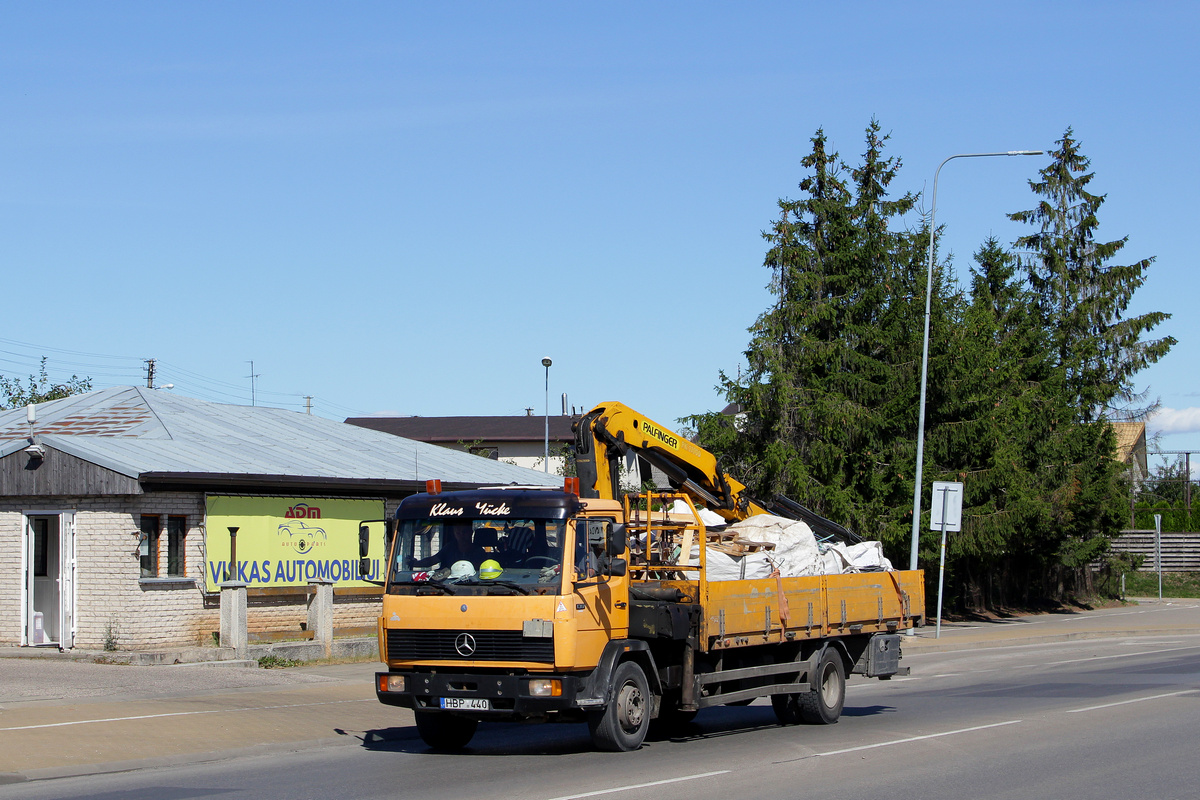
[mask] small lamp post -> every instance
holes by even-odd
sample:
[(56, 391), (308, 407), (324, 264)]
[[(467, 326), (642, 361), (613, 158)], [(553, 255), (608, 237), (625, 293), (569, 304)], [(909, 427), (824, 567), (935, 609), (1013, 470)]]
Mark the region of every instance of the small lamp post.
[(226, 572), (226, 581), (233, 581), (237, 579), (236, 559), (237, 557), (237, 548), (236, 544), (239, 527), (233, 526), (228, 526), (228, 530), (230, 537), (230, 560)]
[(957, 154), (944, 159), (935, 172), (931, 205), (930, 235), (925, 306), (922, 364), (920, 391), (919, 416), (916, 461), (910, 561), (910, 570), (917, 570), (919, 542), (922, 487), (923, 454), (929, 343), (934, 249), (934, 241), (936, 234), (935, 218), (937, 194), (937, 184), (941, 169), (949, 160), (968, 157), (1017, 156), (1043, 155), (1043, 150), (1017, 150), (1000, 152)]
[(545, 415), (544, 419), (545, 423), (544, 440), (544, 471), (548, 474), (549, 459), (548, 436), (548, 377), (549, 369), (552, 364), (552, 360), (548, 357), (543, 357), (541, 362), (545, 369)]

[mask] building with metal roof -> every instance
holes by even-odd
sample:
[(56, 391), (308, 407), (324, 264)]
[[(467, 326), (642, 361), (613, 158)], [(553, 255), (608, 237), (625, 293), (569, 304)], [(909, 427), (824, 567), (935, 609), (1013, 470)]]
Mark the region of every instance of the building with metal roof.
[(491, 459), (539, 470), (545, 470), (545, 450), (548, 444), (550, 453), (548, 465), (550, 474), (562, 474), (568, 457), (573, 452), (574, 438), (572, 427), (574, 416), (459, 416), (449, 417), (393, 416), (357, 417), (345, 419), (349, 424), (443, 447), (476, 454)]
[(382, 525), (372, 545), (373, 575), (358, 575), (358, 521), (385, 518), (402, 498), (424, 489), (426, 480), (440, 479), (445, 489), (498, 485), (558, 486), (561, 477), (385, 433), (287, 410), (210, 403), (157, 389), (117, 387), (38, 404), (31, 417), (24, 408), (0, 412), (0, 644), (98, 648), (144, 649), (211, 643), (219, 626), (217, 592), (224, 579), (245, 582), (257, 604), (251, 631), (278, 636), (301, 632), (304, 611), (269, 599), (302, 592), (312, 579), (334, 582), (336, 618), (348, 629), (371, 624), (379, 590), (368, 582), (378, 575), (383, 555)]

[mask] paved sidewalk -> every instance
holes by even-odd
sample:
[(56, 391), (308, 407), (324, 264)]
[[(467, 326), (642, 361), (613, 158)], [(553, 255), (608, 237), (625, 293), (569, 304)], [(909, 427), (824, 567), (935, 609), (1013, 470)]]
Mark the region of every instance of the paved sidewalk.
[(914, 636), (903, 638), (902, 647), (907, 652), (932, 652), (1009, 646), (1068, 640), (1154, 635), (1200, 634), (1200, 599), (1140, 598), (1131, 601), (1131, 605), (1121, 607), (1071, 613), (1052, 613), (1015, 617), (991, 621), (942, 623), (940, 639), (935, 637), (936, 621), (932, 620)]
[[(319, 746), (360, 746), (365, 737), (415, 737), (411, 712), (377, 703), (371, 676), (382, 665), (370, 662), (266, 670), (250, 667), (185, 664), (170, 666), (134, 666), (93, 663), (65, 658), (9, 658), (0, 658), (0, 783), (95, 773)], [(1200, 634), (1200, 600), (1143, 600), (1138, 605), (1069, 614), (1032, 615), (991, 622), (943, 624), (940, 640), (931, 624), (902, 642), (906, 653), (975, 649), (1083, 639)]]
[(357, 746), (370, 731), (412, 725), (411, 713), (377, 703), (372, 676), (381, 665), (373, 662), (284, 669), (231, 668), (191, 665), (149, 667), (9, 658), (0, 660), (0, 784), (96, 773), (332, 745)]

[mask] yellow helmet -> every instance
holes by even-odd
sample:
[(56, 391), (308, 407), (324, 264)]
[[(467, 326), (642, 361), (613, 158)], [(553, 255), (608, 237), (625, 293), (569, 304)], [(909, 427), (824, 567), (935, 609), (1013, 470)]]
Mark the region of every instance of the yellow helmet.
[(502, 574), (503, 570), (499, 563), (493, 559), (489, 559), (482, 562), (479, 571), (479, 577), (482, 579), (496, 579)]

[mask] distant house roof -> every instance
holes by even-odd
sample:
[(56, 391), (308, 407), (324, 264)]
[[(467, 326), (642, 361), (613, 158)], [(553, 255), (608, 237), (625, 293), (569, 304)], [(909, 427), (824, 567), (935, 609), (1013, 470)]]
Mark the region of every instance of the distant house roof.
[(1112, 422), (1112, 426), (1116, 435), (1117, 443), (1116, 453), (1117, 459), (1123, 463), (1129, 463), (1131, 458), (1137, 463), (1143, 476), (1147, 475), (1147, 448), (1144, 422)]
[[(370, 488), (381, 491), (422, 490), (426, 479), (440, 479), (449, 487), (495, 484), (558, 485), (541, 472), (290, 410), (211, 403), (165, 391), (129, 386), (102, 390), (37, 405), (34, 433), (40, 444), (151, 485), (266, 486)], [(0, 411), (0, 458), (29, 446), (25, 408)]]
[[(345, 419), (349, 424), (429, 443), (471, 443), (475, 441), (490, 442), (516, 442), (521, 441), (542, 442), (546, 434), (546, 418), (542, 416), (483, 416), (415, 417), (361, 417)], [(556, 442), (574, 442), (574, 436), (571, 430), (572, 417), (551, 415), (548, 419), (550, 440)]]

